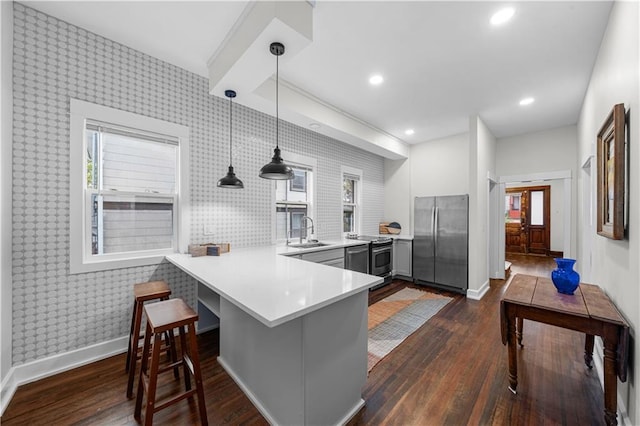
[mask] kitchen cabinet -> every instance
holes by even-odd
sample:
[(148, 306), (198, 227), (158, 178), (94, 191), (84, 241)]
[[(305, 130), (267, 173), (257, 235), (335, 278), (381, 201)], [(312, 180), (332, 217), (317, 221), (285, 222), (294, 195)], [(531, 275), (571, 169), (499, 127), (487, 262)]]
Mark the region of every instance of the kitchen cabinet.
[(344, 248), (337, 248), (335, 249), (331, 249), (301, 254), (300, 259), (313, 262), (315, 263), (319, 263), (344, 269)]
[(412, 277), (412, 256), (413, 242), (412, 240), (398, 239), (394, 239), (393, 248), (393, 264), (394, 276), (400, 276), (410, 278)]

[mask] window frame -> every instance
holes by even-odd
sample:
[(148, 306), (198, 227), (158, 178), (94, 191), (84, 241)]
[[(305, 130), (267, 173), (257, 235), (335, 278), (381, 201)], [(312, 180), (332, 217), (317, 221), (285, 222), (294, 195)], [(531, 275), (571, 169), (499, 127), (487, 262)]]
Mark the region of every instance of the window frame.
[[(293, 201), (286, 203), (288, 204), (307, 205), (307, 215), (313, 220), (316, 233), (317, 235), (318, 231), (316, 220), (317, 214), (316, 210), (317, 200), (316, 196), (317, 180), (317, 160), (314, 158), (298, 154), (283, 151), (281, 154), (283, 158), (286, 158), (286, 162), (289, 166), (310, 169), (312, 175), (310, 185), (307, 181), (307, 193), (309, 201), (305, 202)], [(276, 198), (278, 180), (273, 182), (272, 193), (271, 213), (272, 219), (272, 244), (286, 243), (286, 239), (278, 239), (276, 230), (277, 214), (277, 205), (279, 201)], [(284, 181), (289, 189), (290, 181)]]
[[(70, 103), (70, 220), (70, 273), (74, 274), (148, 265), (160, 263), (167, 254), (187, 251), (189, 236), (190, 203), (189, 198), (189, 127), (71, 98)], [(86, 185), (86, 172), (87, 156), (85, 132), (87, 120), (103, 122), (151, 133), (166, 135), (178, 139), (177, 162), (178, 171), (176, 175), (175, 214), (174, 220), (176, 245), (169, 249), (145, 250), (120, 253), (103, 254), (96, 257), (91, 254), (91, 218), (86, 197), (90, 196), (90, 192)]]
[[(341, 209), (340, 215), (341, 231), (344, 237), (351, 232), (359, 234), (362, 232), (362, 212), (363, 208), (362, 204), (364, 188), (363, 177), (363, 170), (343, 165), (341, 168), (340, 191)], [(354, 203), (344, 203), (344, 179), (348, 176), (358, 177), (355, 192), (355, 198)], [(344, 209), (345, 205), (353, 205), (355, 210), (354, 219), (355, 222), (353, 231), (344, 231)]]

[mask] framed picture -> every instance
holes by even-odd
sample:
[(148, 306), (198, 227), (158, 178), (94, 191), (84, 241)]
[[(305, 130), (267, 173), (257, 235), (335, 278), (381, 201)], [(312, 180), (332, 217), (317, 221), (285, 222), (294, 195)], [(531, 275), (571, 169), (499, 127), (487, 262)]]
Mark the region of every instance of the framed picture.
[(289, 181), (289, 190), (297, 192), (306, 192), (306, 171), (302, 170), (294, 170), (294, 178)]
[(625, 110), (623, 104), (616, 104), (609, 114), (597, 135), (597, 233), (602, 236), (617, 240), (624, 239), (624, 217), (625, 161)]

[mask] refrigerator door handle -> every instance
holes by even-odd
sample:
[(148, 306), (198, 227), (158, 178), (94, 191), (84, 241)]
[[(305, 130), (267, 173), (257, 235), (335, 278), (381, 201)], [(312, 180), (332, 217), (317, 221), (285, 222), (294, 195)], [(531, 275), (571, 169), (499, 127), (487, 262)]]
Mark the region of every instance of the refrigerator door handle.
[(436, 215), (436, 208), (434, 205), (431, 210), (431, 232), (432, 236), (435, 236), (435, 229), (436, 229), (434, 225), (435, 225)]
[(433, 227), (434, 243), (435, 247), (437, 247), (438, 239), (438, 221), (439, 209), (438, 207), (434, 207), (434, 214)]

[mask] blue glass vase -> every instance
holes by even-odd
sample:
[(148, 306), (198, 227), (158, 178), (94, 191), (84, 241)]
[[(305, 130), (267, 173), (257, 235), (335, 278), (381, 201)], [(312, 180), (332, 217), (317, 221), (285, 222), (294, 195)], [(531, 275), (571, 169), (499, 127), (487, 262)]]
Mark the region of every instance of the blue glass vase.
[(579, 284), (580, 280), (579, 274), (572, 269), (576, 261), (575, 259), (563, 258), (554, 258), (557, 268), (551, 272), (551, 278), (558, 292), (569, 295), (573, 295)]

